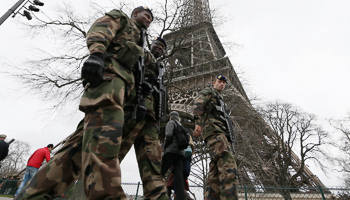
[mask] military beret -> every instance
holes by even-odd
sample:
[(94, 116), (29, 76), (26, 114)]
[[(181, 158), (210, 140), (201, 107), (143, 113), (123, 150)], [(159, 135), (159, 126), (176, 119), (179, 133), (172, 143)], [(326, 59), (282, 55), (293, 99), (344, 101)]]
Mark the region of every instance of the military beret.
[(175, 111), (172, 111), (172, 113), (171, 111), (169, 115), (174, 116), (179, 116), (179, 113)]
[(152, 18), (152, 22), (154, 18), (153, 15), (152, 11), (147, 7), (145, 6), (138, 6), (140, 7), (136, 7), (132, 12), (132, 13), (137, 9), (142, 9), (150, 14)]
[(226, 82), (227, 82), (227, 80), (225, 76), (221, 74), (218, 74), (216, 77), (217, 79), (222, 80)]
[(4, 134), (2, 134), (1, 133), (0, 138), (6, 138), (8, 136)]
[(164, 44), (166, 50), (167, 46), (165, 39), (164, 39), (160, 37), (156, 37), (153, 41), (153, 42), (158, 41)]

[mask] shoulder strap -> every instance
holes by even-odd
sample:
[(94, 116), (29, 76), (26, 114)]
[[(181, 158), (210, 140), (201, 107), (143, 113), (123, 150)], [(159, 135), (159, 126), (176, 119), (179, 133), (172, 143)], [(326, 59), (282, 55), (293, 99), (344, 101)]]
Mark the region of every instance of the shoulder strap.
[(177, 128), (181, 125), (177, 122), (179, 121), (173, 120), (175, 123), (176, 124), (176, 128)]

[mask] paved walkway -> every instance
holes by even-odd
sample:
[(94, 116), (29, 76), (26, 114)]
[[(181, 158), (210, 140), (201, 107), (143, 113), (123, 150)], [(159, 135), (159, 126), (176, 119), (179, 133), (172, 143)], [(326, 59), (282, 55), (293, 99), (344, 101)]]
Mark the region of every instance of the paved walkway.
[(13, 198), (4, 197), (0, 197), (0, 200), (12, 200)]

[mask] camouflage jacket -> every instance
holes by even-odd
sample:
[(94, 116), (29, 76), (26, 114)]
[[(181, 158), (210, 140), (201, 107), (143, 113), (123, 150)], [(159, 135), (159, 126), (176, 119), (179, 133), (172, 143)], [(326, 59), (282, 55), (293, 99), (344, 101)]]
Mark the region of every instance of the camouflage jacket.
[[(103, 53), (106, 57), (104, 64), (106, 73), (115, 74), (119, 75), (126, 83), (128, 87), (134, 87), (135, 80), (132, 72), (133, 68), (139, 57), (144, 55), (143, 49), (139, 46), (141, 27), (134, 19), (130, 19), (126, 14), (119, 10), (113, 10), (97, 20), (91, 27), (87, 34), (87, 45), (91, 54), (96, 53)], [(130, 90), (132, 94), (127, 94), (133, 97), (135, 92), (134, 90)], [(128, 91), (129, 88), (125, 89)]]
[(222, 98), (221, 94), (215, 89), (213, 88), (206, 88), (200, 92), (200, 94), (195, 101), (193, 105), (193, 112), (195, 120), (196, 125), (201, 125), (202, 129), (203, 138), (206, 139), (211, 133), (215, 132), (219, 132), (226, 133), (226, 129), (225, 124), (221, 121), (217, 119), (215, 119), (213, 114), (212, 113), (212, 106), (211, 102), (212, 102), (216, 105), (219, 105), (216, 98), (216, 95), (220, 95), (221, 100)]
[[(129, 19), (127, 15), (121, 11), (114, 9), (108, 13), (104, 16), (98, 19), (91, 27), (87, 34), (87, 45), (91, 54), (96, 53), (112, 53), (114, 58), (118, 60), (120, 59), (120, 53), (124, 53), (119, 51), (135, 47), (131, 45), (135, 45), (137, 46), (140, 40), (141, 26), (137, 23), (135, 19)], [(125, 53), (127, 54), (138, 54), (141, 52), (131, 50), (141, 50), (139, 49), (132, 49)], [(137, 55), (135, 63), (140, 55)], [(141, 47), (142, 54), (143, 56), (143, 51)]]
[(157, 64), (156, 66), (157, 61), (153, 54), (148, 51), (145, 54), (144, 60), (145, 68), (145, 73), (146, 81), (152, 84), (154, 84), (154, 81), (152, 80), (147, 80), (148, 78), (157, 77), (159, 72), (158, 71)]
[[(144, 63), (145, 65), (145, 73), (146, 81), (153, 85), (154, 85), (154, 80), (152, 80), (152, 77), (157, 77), (159, 72), (158, 73), (158, 69), (156, 65), (157, 60), (156, 59), (150, 52), (146, 52), (145, 55)], [(156, 118), (154, 110), (154, 97), (153, 95), (149, 95), (145, 100), (147, 110), (147, 114), (151, 116), (155, 121), (156, 119)], [(149, 79), (149, 80), (146, 79), (150, 78)]]
[[(156, 59), (148, 50), (147, 52), (146, 50), (144, 59), (145, 69), (145, 73), (146, 81), (153, 85), (154, 85), (154, 82), (151, 80), (147, 80), (148, 77), (157, 77), (158, 75), (158, 69), (156, 65), (157, 60)], [(148, 115), (155, 120), (156, 120), (156, 118), (154, 108), (154, 97), (152, 94), (145, 97), (145, 102), (147, 110), (147, 115)], [(128, 115), (132, 115), (132, 106), (133, 104), (131, 102), (127, 104), (128, 106), (125, 111), (125, 114)]]

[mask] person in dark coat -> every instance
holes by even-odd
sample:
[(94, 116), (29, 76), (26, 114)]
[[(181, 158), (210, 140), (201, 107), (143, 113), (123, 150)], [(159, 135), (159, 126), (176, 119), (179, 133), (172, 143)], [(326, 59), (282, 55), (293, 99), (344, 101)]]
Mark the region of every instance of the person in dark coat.
[[(195, 146), (193, 142), (193, 140), (191, 136), (189, 136), (189, 145), (187, 149), (185, 149), (185, 156), (183, 160), (183, 175), (185, 194), (185, 199), (188, 200), (193, 200), (193, 199), (189, 194), (187, 191), (189, 191), (189, 185), (188, 178), (190, 174), (191, 168), (192, 155), (194, 155), (195, 151)], [(167, 187), (167, 193), (170, 198), (171, 194), (171, 190), (174, 190), (176, 194), (176, 189), (174, 186), (174, 176), (173, 172), (174, 170), (172, 168), (172, 173), (168, 176)]]
[(185, 198), (184, 188), (183, 173), (183, 159), (185, 155), (185, 150), (178, 147), (177, 139), (175, 136), (177, 127), (181, 125), (179, 118), (179, 113), (173, 110), (169, 115), (171, 120), (167, 123), (165, 131), (164, 150), (164, 154), (162, 160), (161, 174), (164, 176), (167, 171), (171, 165), (173, 165), (174, 171), (175, 187), (177, 188), (176, 199), (184, 200)]
[(0, 136), (0, 161), (4, 159), (8, 154), (9, 145), (8, 143), (3, 140), (5, 140), (7, 136), (3, 134), (1, 135)]

